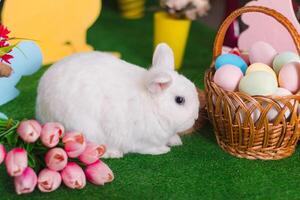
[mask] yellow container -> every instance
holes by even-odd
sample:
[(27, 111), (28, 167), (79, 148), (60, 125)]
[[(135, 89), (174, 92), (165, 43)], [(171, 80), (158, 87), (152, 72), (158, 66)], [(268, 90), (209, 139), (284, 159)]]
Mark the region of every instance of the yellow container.
[(122, 17), (126, 18), (127, 19), (138, 19), (143, 17), (144, 16), (145, 6), (145, 0), (118, 0), (120, 11), (121, 9), (121, 13)]
[(175, 58), (175, 68), (178, 69), (181, 67), (187, 41), (191, 24), (191, 20), (181, 19), (175, 19), (170, 16), (167, 13), (163, 12), (157, 12), (154, 16), (154, 46), (162, 42), (166, 43), (173, 49)]

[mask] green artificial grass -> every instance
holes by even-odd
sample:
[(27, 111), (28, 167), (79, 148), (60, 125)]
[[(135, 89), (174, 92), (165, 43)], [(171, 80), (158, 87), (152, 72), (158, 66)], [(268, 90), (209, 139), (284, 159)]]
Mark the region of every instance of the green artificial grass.
[[(31, 194), (19, 196), (15, 195), (12, 179), (6, 175), (4, 166), (0, 166), (0, 200), (17, 199), (27, 200), (44, 199), (55, 200), (130, 199), (224, 199), (228, 200), (257, 199), (300, 199), (300, 163), (299, 158), (300, 152), (299, 148), (292, 157), (278, 161), (252, 161), (233, 157), (221, 150), (217, 145), (211, 125), (208, 124), (197, 133), (183, 138), (184, 146), (173, 148), (171, 152), (165, 155), (157, 156), (130, 154), (121, 159), (105, 160), (115, 173), (115, 181), (104, 186), (96, 186), (89, 184), (82, 190), (78, 191), (69, 189), (63, 186), (56, 191), (48, 194), (42, 193), (37, 190)], [(146, 67), (150, 65), (152, 54), (152, 27), (152, 13), (148, 13), (143, 19), (132, 21), (121, 19), (117, 12), (104, 7), (100, 18), (94, 26), (88, 31), (88, 42), (98, 50), (115, 51), (120, 51), (124, 59), (133, 63)], [(210, 63), (215, 31), (195, 22), (192, 27), (183, 67), (181, 72), (195, 82), (199, 88), (203, 88), (203, 80), (204, 72)], [(0, 107), (1, 111), (16, 119), (34, 118), (34, 111), (37, 85), (39, 79), (47, 68), (43, 68), (37, 73), (29, 77), (23, 77), (18, 86), (21, 92), (20, 96), (12, 102)]]

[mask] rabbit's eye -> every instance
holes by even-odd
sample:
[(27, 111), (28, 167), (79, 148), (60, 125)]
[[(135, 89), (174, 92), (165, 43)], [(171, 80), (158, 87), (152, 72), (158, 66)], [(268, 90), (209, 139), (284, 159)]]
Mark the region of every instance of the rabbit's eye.
[(185, 102), (185, 98), (181, 96), (176, 96), (175, 98), (175, 102), (180, 105), (183, 105)]

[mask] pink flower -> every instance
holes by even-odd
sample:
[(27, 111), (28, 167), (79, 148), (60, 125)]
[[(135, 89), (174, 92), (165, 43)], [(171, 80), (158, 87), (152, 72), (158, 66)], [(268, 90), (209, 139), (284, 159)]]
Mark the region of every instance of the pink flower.
[(86, 178), (84, 173), (81, 167), (75, 163), (73, 162), (71, 162), (67, 164), (67, 165), (62, 171), (61, 173), (62, 179), (65, 185), (70, 188), (75, 189), (81, 189), (85, 187), (86, 183)]
[(65, 147), (64, 148), (70, 158), (75, 158), (82, 154), (86, 147), (86, 140), (82, 133), (78, 132), (68, 132), (63, 138), (63, 140), (62, 140), (65, 145)]
[(38, 187), (40, 191), (45, 192), (51, 192), (55, 190), (61, 185), (61, 181), (62, 181), (60, 173), (56, 171), (51, 170), (46, 168), (41, 171), (38, 176)]
[(0, 25), (0, 37), (4, 39), (5, 40), (7, 40), (9, 38), (8, 34), (10, 33), (10, 29), (9, 31), (8, 28), (1, 24)]
[(4, 145), (0, 144), (0, 163), (1, 165), (4, 160), (6, 155), (6, 153)]
[(49, 150), (46, 155), (45, 158), (45, 162), (48, 168), (55, 171), (59, 171), (63, 169), (64, 169), (67, 164), (68, 158), (66, 152), (61, 148), (54, 148), (50, 150)]
[(24, 141), (28, 143), (33, 143), (39, 138), (41, 133), (41, 129), (42, 129), (40, 124), (35, 120), (25, 120), (27, 121), (22, 121), (19, 126), (17, 130), (17, 132), (22, 139)]
[(43, 126), (41, 134), (41, 141), (45, 146), (50, 148), (54, 147), (59, 143), (59, 139), (63, 136), (64, 132), (64, 128), (60, 123), (50, 122), (51, 123), (47, 123)]
[(28, 165), (28, 161), (27, 154), (26, 150), (25, 150), (21, 148), (15, 148), (8, 152), (6, 156), (5, 161), (7, 172), (10, 176), (20, 176), (26, 168)]
[(95, 162), (105, 153), (106, 149), (104, 145), (98, 145), (94, 143), (91, 142), (87, 142), (87, 144), (86, 148), (82, 154), (78, 157), (80, 161), (87, 165), (91, 164)]
[(14, 183), (16, 192), (18, 195), (23, 194), (30, 193), (34, 190), (37, 183), (37, 176), (35, 172), (29, 167), (27, 167), (21, 175), (14, 178)]
[(86, 176), (88, 180), (89, 181), (94, 184), (99, 185), (104, 185), (105, 183), (113, 181), (114, 177), (113, 173), (109, 167), (103, 162), (99, 160), (99, 161), (96, 162), (88, 166), (87, 167), (85, 171)]

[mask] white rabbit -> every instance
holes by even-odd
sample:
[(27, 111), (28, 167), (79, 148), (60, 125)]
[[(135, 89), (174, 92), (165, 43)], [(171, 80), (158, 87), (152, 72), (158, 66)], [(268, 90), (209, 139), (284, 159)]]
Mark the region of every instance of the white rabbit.
[(159, 44), (154, 52), (152, 68), (147, 70), (114, 57), (108, 54), (99, 52), (79, 53), (68, 57), (50, 67), (41, 79), (39, 84), (36, 111), (37, 117), (42, 123), (54, 121), (60, 122), (69, 130), (83, 131), (88, 140), (107, 145), (106, 157), (112, 157), (117, 158), (128, 152), (157, 155), (169, 152), (171, 146), (183, 144), (177, 134), (191, 128), (198, 117), (199, 102), (195, 85), (185, 77), (177, 73), (174, 69), (174, 59), (172, 49), (165, 44)]

